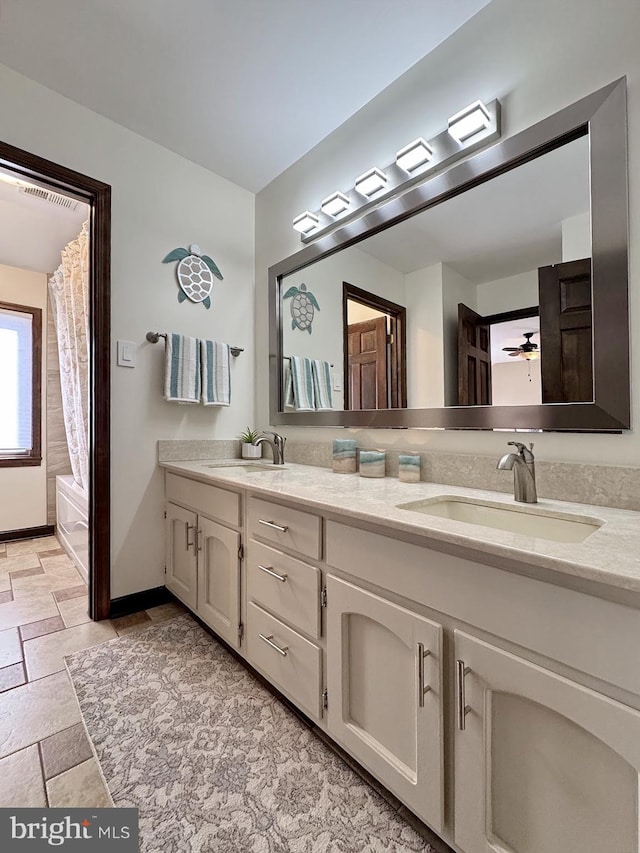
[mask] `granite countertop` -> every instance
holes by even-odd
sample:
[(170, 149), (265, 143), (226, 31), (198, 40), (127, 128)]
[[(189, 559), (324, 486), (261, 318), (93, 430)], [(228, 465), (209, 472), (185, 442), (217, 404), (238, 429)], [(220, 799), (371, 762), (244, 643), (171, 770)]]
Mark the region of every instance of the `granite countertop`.
[[(491, 555), (502, 560), (511, 558), (529, 566), (538, 567), (625, 590), (640, 592), (640, 513), (598, 506), (541, 499), (534, 505), (516, 504), (509, 494), (424, 482), (410, 484), (388, 477), (378, 479), (362, 478), (357, 474), (336, 474), (325, 468), (288, 463), (282, 468), (264, 464), (264, 471), (244, 471), (241, 466), (256, 464), (246, 460), (215, 460), (160, 462), (161, 466), (168, 471), (218, 485), (239, 487), (264, 498), (274, 497), (299, 501), (307, 508), (376, 524), (381, 527), (425, 537), (425, 545), (440, 543), (440, 550), (447, 551), (447, 545), (477, 551), (482, 562), (482, 555)], [(550, 513), (580, 520), (595, 520), (603, 525), (582, 542), (563, 543), (433, 516), (407, 509), (398, 508), (398, 504), (437, 498), (443, 496), (456, 496), (489, 503), (495, 506), (542, 514)]]

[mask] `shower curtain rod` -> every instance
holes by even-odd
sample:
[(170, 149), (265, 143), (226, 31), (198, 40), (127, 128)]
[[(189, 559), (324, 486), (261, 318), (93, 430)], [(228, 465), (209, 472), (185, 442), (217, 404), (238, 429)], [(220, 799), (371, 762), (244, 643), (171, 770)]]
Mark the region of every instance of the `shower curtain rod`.
[[(146, 333), (146, 340), (151, 343), (157, 343), (160, 337), (161, 338), (167, 339), (167, 333), (155, 332), (150, 331)], [(245, 349), (235, 346), (230, 346), (229, 348), (232, 356), (237, 357)]]

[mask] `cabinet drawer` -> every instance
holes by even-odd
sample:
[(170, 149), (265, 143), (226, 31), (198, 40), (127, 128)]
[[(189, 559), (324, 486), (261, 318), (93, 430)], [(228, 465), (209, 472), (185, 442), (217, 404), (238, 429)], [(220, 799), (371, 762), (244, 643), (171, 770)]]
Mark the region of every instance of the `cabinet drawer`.
[(296, 551), (302, 555), (316, 559), (321, 558), (321, 518), (306, 512), (272, 503), (258, 498), (250, 498), (248, 512), (248, 527), (250, 535), (265, 539), (276, 544)]
[(224, 523), (235, 526), (239, 526), (241, 522), (240, 509), (240, 495), (231, 491), (176, 475), (171, 473), (166, 473), (166, 499), (171, 502), (186, 506)]
[(247, 586), (249, 597), (291, 624), (313, 637), (320, 637), (320, 602), (319, 598), (321, 575), (320, 570), (255, 541), (250, 540), (247, 570)]
[[(321, 717), (321, 651), (319, 647), (307, 640), (253, 603), (250, 602), (247, 609), (247, 652), (249, 660), (306, 712), (317, 719)], [(274, 643), (281, 651), (269, 644)]]

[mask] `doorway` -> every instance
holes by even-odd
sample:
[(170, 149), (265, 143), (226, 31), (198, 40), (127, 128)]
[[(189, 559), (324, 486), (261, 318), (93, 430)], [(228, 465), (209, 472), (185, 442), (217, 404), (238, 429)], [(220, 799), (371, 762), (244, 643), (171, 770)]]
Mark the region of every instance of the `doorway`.
[(110, 606), (110, 293), (111, 189), (109, 185), (0, 141), (0, 166), (27, 181), (89, 204), (89, 292), (88, 331), (90, 355), (89, 388), (88, 522), (89, 540), (89, 615), (94, 620), (108, 619)]
[[(538, 305), (484, 317), (462, 303), (458, 304), (458, 345), (457, 350), (458, 406), (489, 405), (537, 405), (551, 403), (592, 402), (594, 398), (593, 379), (593, 331), (591, 259), (585, 258), (538, 268)], [(499, 392), (494, 400), (496, 370), (502, 374)], [(524, 381), (523, 363), (526, 367), (527, 386)], [(532, 364), (535, 360), (535, 383)]]
[(406, 385), (406, 308), (402, 306), (343, 281), (343, 341), (344, 363), (344, 410), (386, 409), (406, 407), (407, 394)]

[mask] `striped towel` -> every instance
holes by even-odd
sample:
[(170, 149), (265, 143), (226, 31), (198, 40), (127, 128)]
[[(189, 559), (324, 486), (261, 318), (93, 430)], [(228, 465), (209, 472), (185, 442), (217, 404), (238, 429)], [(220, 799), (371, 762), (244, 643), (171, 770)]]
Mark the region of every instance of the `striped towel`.
[(293, 390), (293, 383), (290, 359), (284, 359), (283, 362), (284, 397), (284, 405), (285, 409), (295, 408), (295, 402)]
[(228, 344), (215, 342), (210, 340), (200, 340), (202, 373), (202, 403), (206, 406), (229, 406), (231, 393), (230, 388), (230, 349)]
[(167, 333), (165, 352), (165, 379), (164, 396), (167, 401), (183, 403), (199, 403), (201, 390), (200, 355), (199, 343), (198, 339), (173, 333)]
[(304, 357), (290, 356), (291, 376), (292, 380), (291, 385), (293, 405), (297, 411), (315, 411), (315, 403), (311, 360)]
[(332, 386), (330, 366), (328, 361), (312, 360), (311, 364), (314, 392), (315, 410), (329, 410), (333, 409), (332, 398)]

